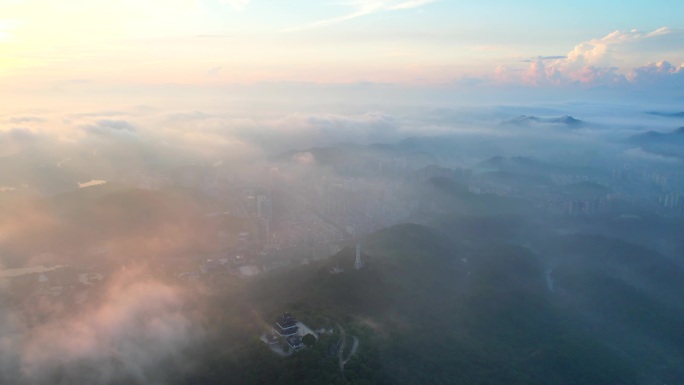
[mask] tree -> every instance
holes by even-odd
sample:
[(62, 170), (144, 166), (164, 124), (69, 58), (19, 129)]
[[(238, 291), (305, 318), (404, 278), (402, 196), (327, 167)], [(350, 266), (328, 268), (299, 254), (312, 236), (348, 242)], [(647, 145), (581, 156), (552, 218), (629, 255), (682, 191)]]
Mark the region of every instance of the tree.
[(311, 333), (307, 334), (302, 338), (302, 342), (308, 347), (309, 347), (313, 346), (316, 342), (316, 339)]

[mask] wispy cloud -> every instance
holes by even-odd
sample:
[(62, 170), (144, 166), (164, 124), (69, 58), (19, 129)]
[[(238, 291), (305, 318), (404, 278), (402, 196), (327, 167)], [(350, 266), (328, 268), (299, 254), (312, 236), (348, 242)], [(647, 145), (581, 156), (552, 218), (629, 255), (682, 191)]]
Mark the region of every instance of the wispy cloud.
[(309, 24), (288, 28), (282, 31), (285, 32), (293, 32), (297, 31), (313, 29), (332, 25), (341, 23), (356, 18), (374, 13), (382, 9), (382, 4), (373, 3), (375, 4), (369, 4), (358, 8), (355, 12), (337, 17), (317, 21)]
[(388, 7), (388, 9), (393, 10), (409, 9), (421, 7), (427, 4), (434, 2), (436, 0), (408, 0), (410, 1), (405, 1), (395, 5)]
[(228, 5), (232, 7), (237, 10), (240, 10), (247, 6), (251, 1), (252, 0), (220, 0), (219, 2), (222, 4)]
[(405, 1), (357, 1), (346, 4), (355, 9), (351, 12), (340, 16), (317, 21), (307, 24), (284, 29), (282, 32), (293, 32), (313, 29), (330, 26), (379, 12), (404, 10), (418, 8), (434, 2), (437, 0), (409, 0)]

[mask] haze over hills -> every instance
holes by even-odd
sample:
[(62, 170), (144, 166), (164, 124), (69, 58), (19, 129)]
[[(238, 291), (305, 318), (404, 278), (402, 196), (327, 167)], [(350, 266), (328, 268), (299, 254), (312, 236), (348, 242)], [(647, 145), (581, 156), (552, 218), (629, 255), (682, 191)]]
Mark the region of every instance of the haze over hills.
[(678, 118), (684, 118), (684, 111), (682, 112), (667, 112), (651, 111), (647, 112), (647, 113), (652, 115), (665, 117)]
[(301, 0), (293, 2), (254, 0), (103, 1), (0, 0), (0, 385), (321, 385), (647, 385), (684, 384), (684, 128), (681, 123), (684, 94), (684, 2), (535, 2), (466, 2), (423, 0)]
[(504, 172), (533, 175), (543, 175), (547, 176), (558, 170), (558, 167), (530, 158), (519, 156), (518, 157), (506, 158), (499, 156), (495, 156), (480, 163), (475, 166), (475, 170), (481, 172), (493, 171)]
[[(525, 383), (529, 384), (640, 383), (654, 376), (677, 382), (683, 374), (677, 365), (662, 367), (663, 360), (675, 363), (682, 358), (679, 330), (664, 325), (677, 325), (684, 314), (673, 293), (681, 289), (681, 269), (657, 254), (614, 239), (588, 236), (554, 237), (544, 240), (543, 252), (554, 253), (552, 258), (506, 242), (516, 238), (525, 226), (500, 217), (455, 217), (441, 222), (440, 229), (417, 225), (400, 225), (374, 233), (362, 241), (365, 267), (355, 272), (353, 248), (347, 248), (331, 258), (289, 273), (287, 280), (279, 281), (277, 274), (254, 281), (252, 301), (272, 309), (266, 313), (276, 314), (279, 299), (301, 314), (325, 314), (359, 323), (363, 343), (368, 345), (344, 372), (347, 378), (382, 383), (440, 383), (449, 379), (464, 383)], [(504, 231), (458, 233), (457, 228), (471, 229), (479, 224)], [(264, 371), (256, 381), (275, 380), (274, 374)], [(335, 266), (345, 268), (345, 273), (335, 275), (328, 272)], [(316, 369), (311, 367), (303, 378), (315, 377)], [(664, 322), (663, 327), (651, 328), (652, 322)], [(632, 312), (644, 317), (632, 318)]]
[(530, 127), (538, 125), (563, 126), (570, 128), (583, 128), (587, 123), (568, 115), (566, 115), (559, 117), (555, 117), (543, 118), (534, 116), (520, 115), (520, 116), (501, 122), (501, 125), (513, 125)]
[(651, 153), (660, 155), (680, 158), (684, 157), (684, 127), (682, 127), (670, 132), (663, 132), (651, 130), (644, 133), (631, 136), (628, 140), (631, 143), (639, 146), (644, 150)]
[[(409, 130), (402, 139), (375, 143), (349, 141), (291, 149), (274, 156), (250, 151), (241, 163), (195, 149), (176, 158), (139, 132), (127, 160), (116, 166), (121, 155), (114, 151), (73, 158), (57, 167), (59, 186), (47, 183), (40, 166), (64, 155), (32, 159), (28, 148), (2, 158), (9, 169), (21, 170), (32, 179), (1, 175), (2, 185), (13, 186), (0, 194), (1, 225), (0, 256), (6, 275), (0, 303), (12, 315), (0, 329), (5, 336), (3, 382), (40, 385), (60, 376), (68, 382), (111, 383), (348, 383), (632, 384), (675, 383), (683, 380), (680, 324), (684, 314), (676, 294), (684, 289), (682, 226), (681, 164), (634, 156), (630, 151), (637, 142), (622, 139), (629, 130), (614, 134), (589, 129), (541, 135), (528, 127), (502, 127), (492, 124), (479, 133), (461, 129), (424, 136)], [(312, 346), (292, 348), (285, 339), (268, 340), (274, 319), (288, 310), (317, 334)], [(640, 135), (633, 139), (666, 143), (677, 132)], [(59, 328), (71, 330), (84, 345), (76, 346), (51, 331)], [(358, 242), (363, 266), (356, 270), (354, 248)], [(117, 314), (115, 329), (108, 327), (109, 314)], [(154, 325), (162, 325), (176, 337), (170, 338)], [(39, 347), (48, 344), (57, 348), (42, 354)], [(172, 357), (156, 349), (178, 351)], [(70, 146), (71, 153), (89, 153)], [(151, 359), (137, 362), (139, 354)]]
[(634, 135), (629, 139), (635, 143), (644, 144), (649, 144), (649, 142), (670, 142), (672, 141), (677, 142), (681, 140), (684, 133), (684, 127), (682, 127), (670, 132), (662, 132), (651, 130), (645, 133)]

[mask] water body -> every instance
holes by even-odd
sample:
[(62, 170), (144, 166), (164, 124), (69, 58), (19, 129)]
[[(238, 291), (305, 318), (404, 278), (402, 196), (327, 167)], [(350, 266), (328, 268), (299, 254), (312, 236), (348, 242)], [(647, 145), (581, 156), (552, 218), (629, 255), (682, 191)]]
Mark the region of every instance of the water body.
[(21, 268), (8, 269), (4, 269), (0, 270), (0, 278), (7, 278), (16, 277), (28, 274), (37, 273), (42, 273), (55, 270), (62, 267), (67, 267), (64, 265), (59, 265), (52, 267), (46, 267), (42, 265), (37, 266)]
[(94, 179), (87, 182), (83, 183), (78, 182), (79, 188), (84, 188), (99, 185), (105, 184), (108, 182), (104, 180), (96, 180)]

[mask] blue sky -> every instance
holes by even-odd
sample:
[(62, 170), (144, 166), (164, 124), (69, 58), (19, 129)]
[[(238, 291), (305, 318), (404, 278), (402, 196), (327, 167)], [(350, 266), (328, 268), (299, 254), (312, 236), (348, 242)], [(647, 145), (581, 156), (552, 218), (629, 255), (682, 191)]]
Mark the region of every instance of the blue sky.
[(576, 87), (638, 87), (683, 84), (684, 42), (684, 1), (577, 1), (571, 2), (482, 0), (476, 1), (416, 0), (291, 0), (122, 0), (118, 2), (99, 0), (4, 0), (0, 5), (0, 84), (7, 90), (42, 90), (76, 82), (135, 86), (173, 83), (194, 85), (249, 84), (264, 82), (358, 83), (363, 82), (414, 85), (466, 84), (483, 86)]

